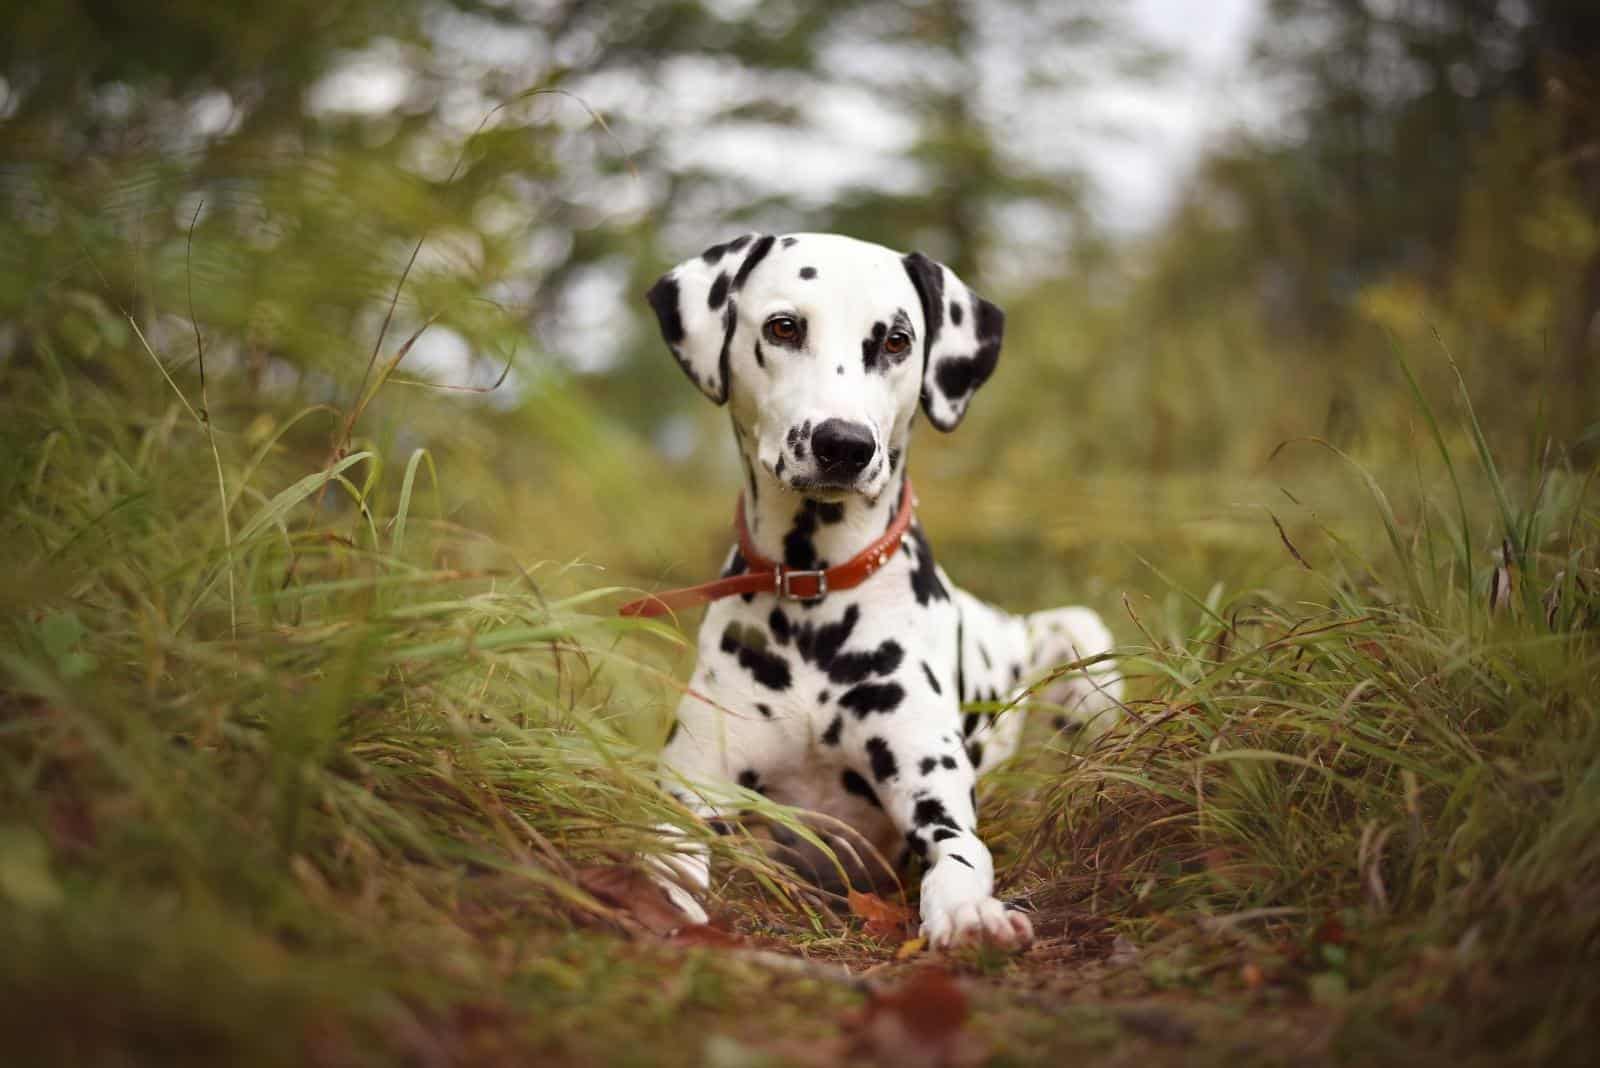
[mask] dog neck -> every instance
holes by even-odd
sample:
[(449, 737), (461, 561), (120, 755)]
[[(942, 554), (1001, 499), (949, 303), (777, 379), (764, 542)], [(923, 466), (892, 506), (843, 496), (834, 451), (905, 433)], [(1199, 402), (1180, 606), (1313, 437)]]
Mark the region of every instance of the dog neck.
[(749, 456), (743, 456), (746, 476), (743, 493), (747, 526), (754, 546), (764, 557), (793, 569), (811, 570), (840, 565), (862, 551), (887, 530), (897, 511), (903, 492), (906, 456), (899, 451), (896, 469), (884, 491), (874, 499), (854, 495), (840, 502), (818, 501), (789, 488)]

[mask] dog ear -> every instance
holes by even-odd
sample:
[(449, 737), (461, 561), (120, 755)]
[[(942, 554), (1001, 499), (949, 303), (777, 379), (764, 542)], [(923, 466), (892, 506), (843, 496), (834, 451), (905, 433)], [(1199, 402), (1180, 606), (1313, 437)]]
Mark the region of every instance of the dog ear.
[(939, 430), (949, 432), (959, 424), (973, 395), (992, 373), (997, 363), (1004, 329), (1004, 312), (967, 287), (948, 267), (914, 251), (902, 261), (921, 302), (924, 321), (924, 355), (921, 405), (930, 422)]
[(713, 245), (696, 257), (679, 264), (654, 284), (645, 296), (656, 315), (663, 336), (680, 366), (702, 392), (719, 406), (727, 401), (729, 388), (729, 349), (737, 321), (736, 296), (746, 279), (773, 246), (773, 236), (748, 233), (723, 244)]

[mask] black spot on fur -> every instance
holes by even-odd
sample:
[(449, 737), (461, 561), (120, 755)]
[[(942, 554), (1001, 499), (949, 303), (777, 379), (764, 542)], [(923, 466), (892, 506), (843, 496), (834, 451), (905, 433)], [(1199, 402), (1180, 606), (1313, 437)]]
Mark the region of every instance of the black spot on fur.
[(992, 660), (985, 646), (980, 641), (977, 645), (977, 650), (986, 670), (992, 670)]
[(897, 709), (904, 697), (904, 691), (898, 683), (861, 683), (842, 695), (839, 700), (841, 706), (852, 710), (859, 720), (872, 713), (887, 713)]
[(791, 426), (785, 436), (786, 444), (797, 460), (805, 459), (807, 452), (807, 442), (811, 434), (812, 426), (810, 419), (797, 426)]
[(942, 689), (929, 664), (925, 661), (921, 661), (921, 666), (923, 670), (930, 687), (936, 695), (942, 695)]
[(959, 832), (945, 828), (941, 828), (933, 832), (932, 837), (934, 842), (940, 842), (960, 837)]
[(712, 311), (720, 308), (726, 299), (730, 280), (726, 272), (720, 272), (713, 283), (708, 294), (708, 306)]
[(917, 802), (913, 812), (913, 826), (921, 827), (933, 825), (959, 829), (958, 825), (949, 815), (942, 803), (936, 798), (929, 798)]
[(791, 634), (791, 623), (781, 607), (774, 607), (769, 615), (768, 625), (774, 639), (779, 645), (784, 645), (789, 642)]
[(795, 638), (796, 645), (803, 659), (814, 663), (824, 670), (830, 666), (844, 643), (848, 640), (860, 618), (859, 604), (850, 604), (838, 619), (829, 623), (818, 625), (804, 624), (796, 631)]
[(981, 717), (975, 713), (968, 713), (963, 718), (963, 724), (962, 733), (963, 737), (968, 737), (978, 728)]
[(891, 448), (889, 451), (889, 468), (892, 473), (896, 471), (902, 454), (902, 450), (898, 448)]
[(882, 804), (872, 786), (858, 773), (852, 769), (845, 769), (841, 776), (841, 783), (846, 792), (862, 798), (875, 807), (882, 809)]
[(933, 757), (925, 757), (919, 763), (919, 770), (921, 774), (926, 775), (930, 774), (938, 767), (939, 763), (938, 759)]
[(977, 299), (976, 329), (980, 345), (973, 355), (945, 357), (938, 362), (934, 369), (934, 381), (952, 404), (956, 405), (983, 384), (991, 376), (997, 363), (1003, 333), (1004, 315), (998, 307), (985, 300)]
[(737, 779), (739, 785), (748, 789), (761, 792), (762, 788), (759, 777), (755, 771), (751, 769), (747, 769), (740, 772)]
[(786, 236), (781, 239), (781, 246), (787, 248), (796, 245), (798, 240), (795, 236)]
[(963, 309), (959, 302), (953, 300), (949, 302), (949, 317), (953, 326), (961, 326), (963, 319)]
[(821, 740), (824, 744), (832, 746), (839, 744), (843, 723), (842, 716), (835, 716), (831, 723), (821, 736)]
[(973, 865), (962, 856), (955, 854), (950, 854), (948, 858), (972, 869)]
[(728, 393), (729, 375), (728, 376), (730, 347), (736, 328), (736, 302), (730, 299), (724, 307), (722, 319), (724, 336), (719, 356), (719, 380), (715, 385), (715, 398), (719, 404), (726, 401)]
[[(784, 563), (790, 568), (810, 570), (820, 568), (812, 539), (817, 527), (816, 501), (807, 500), (795, 519), (793, 526), (784, 539), (785, 556)], [(780, 455), (779, 466), (784, 463)]]
[(772, 716), (772, 711), (770, 707), (763, 703), (757, 703), (755, 706), (758, 712), (763, 718), (770, 719)]
[(708, 265), (713, 266), (721, 260), (727, 250), (727, 244), (715, 244), (705, 249), (701, 254), (702, 260)]
[(964, 668), (964, 620), (960, 613), (958, 605), (957, 616), (956, 653), (956, 695), (959, 702), (964, 703), (967, 698), (967, 692)]
[(682, 342), (685, 335), (679, 304), (679, 284), (670, 274), (659, 279), (646, 294), (646, 299), (657, 317), (659, 326), (665, 340), (674, 348)]
[(888, 330), (886, 323), (879, 321), (874, 323), (872, 330), (869, 336), (862, 341), (863, 366), (867, 372), (872, 372), (878, 369), (879, 363), (878, 359), (882, 344)]
[(825, 689), (818, 694), (818, 704), (823, 705), (827, 704), (830, 698), (830, 692)]
[(927, 606), (931, 601), (944, 601), (949, 599), (949, 593), (937, 573), (933, 554), (919, 523), (913, 522), (910, 527), (909, 535), (916, 548), (916, 565), (911, 574), (911, 585), (919, 605)]
[(898, 775), (898, 764), (886, 741), (880, 737), (874, 736), (867, 740), (866, 747), (873, 776), (877, 782), (882, 783)]
[(809, 280), (817, 277), (817, 272), (815, 268), (811, 266), (802, 266), (799, 271), (799, 278)]
[(741, 288), (755, 268), (766, 256), (774, 243), (774, 239), (770, 234), (757, 240), (741, 265), (733, 280), (733, 288), (736, 292)]
[(928, 850), (927, 843), (922, 840), (915, 830), (906, 833), (906, 839), (909, 849), (919, 857), (926, 858)]
[(843, 375), (845, 370), (843, 364), (837, 366), (836, 371), (837, 375)]
[(868, 652), (843, 652), (834, 657), (828, 670), (830, 680), (837, 684), (846, 685), (863, 681), (871, 675), (887, 676), (897, 670), (903, 659), (903, 649), (894, 639), (887, 639), (875, 650)]
[(834, 524), (843, 520), (845, 513), (845, 504), (841, 502), (819, 502), (817, 508), (817, 515), (820, 521), (825, 524)]
[(955, 758), (949, 755), (945, 755), (940, 758), (941, 765), (948, 770), (953, 770), (958, 767), (958, 763)]
[(765, 649), (765, 634), (756, 628), (744, 627), (737, 623), (730, 623), (724, 631), (720, 645), (722, 652), (734, 656), (740, 666), (749, 672), (758, 684), (776, 691), (787, 690), (792, 683), (789, 664), (785, 658)]
[(981, 765), (984, 749), (982, 743), (972, 742), (967, 747), (967, 753), (972, 764), (975, 768)]
[(754, 356), (758, 366), (765, 368), (765, 361), (763, 349), (759, 341), (754, 344)]
[(922, 308), (925, 326), (924, 353), (930, 352), (942, 329), (944, 306), (943, 291), (944, 287), (943, 272), (939, 264), (918, 252), (913, 252), (902, 258), (902, 263), (918, 295)]
[(785, 458), (780, 455), (774, 467), (774, 476), (781, 479), (786, 466)]

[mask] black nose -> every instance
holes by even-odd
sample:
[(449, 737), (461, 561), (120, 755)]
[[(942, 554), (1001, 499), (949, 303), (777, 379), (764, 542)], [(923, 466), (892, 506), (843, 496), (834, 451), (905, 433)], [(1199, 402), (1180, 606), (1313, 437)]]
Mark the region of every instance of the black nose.
[(867, 426), (838, 419), (827, 419), (814, 429), (811, 440), (812, 450), (823, 475), (835, 478), (853, 477), (865, 470), (875, 454), (876, 448), (872, 431)]

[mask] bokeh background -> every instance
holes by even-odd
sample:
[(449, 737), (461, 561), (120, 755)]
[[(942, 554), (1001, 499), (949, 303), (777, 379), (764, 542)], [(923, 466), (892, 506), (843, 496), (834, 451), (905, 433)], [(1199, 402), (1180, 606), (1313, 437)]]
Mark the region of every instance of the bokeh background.
[[(199, 387), (194, 325), (205, 338), (211, 427), (246, 451), (308, 404), (340, 404), (427, 322), (360, 428), (401, 451), (426, 445), (444, 472), (440, 505), (453, 520), (503, 536), (523, 558), (603, 565), (618, 582), (689, 581), (717, 559), (736, 483), (723, 418), (680, 379), (638, 297), (660, 270), (741, 230), (836, 230), (942, 258), (1011, 313), (1001, 369), (953, 438), (923, 432), (913, 458), (939, 548), (962, 580), (1001, 600), (1105, 599), (1161, 585), (1141, 557), (1184, 584), (1258, 581), (1276, 536), (1266, 512), (1310, 524), (1310, 485), (1348, 477), (1317, 444), (1278, 445), (1316, 437), (1365, 462), (1410, 473), (1420, 431), (1398, 353), (1446, 415), (1457, 401), (1453, 358), (1507, 467), (1523, 472), (1546, 450), (1593, 452), (1600, 269), (1600, 16), (1582, 0), (1273, 0), (1097, 2), (360, 2), (9, 5), (0, 23), (0, 359), (13, 371), (65, 351), (90, 375), (119, 376), (129, 312), (182, 386)], [(279, 444), (320, 454), (332, 423), (299, 422)], [(165, 389), (138, 364), (127, 387)], [(1343, 508), (1337, 495), (1322, 498), (1322, 522)]]
[[(625, 595), (709, 578), (725, 550), (739, 477), (726, 421), (680, 374), (641, 299), (660, 271), (740, 231), (837, 230), (941, 258), (1009, 313), (1001, 364), (954, 435), (920, 429), (909, 461), (934, 549), (960, 584), (1016, 610), (1088, 602), (1108, 619), (1130, 680), (1126, 731), (1065, 735), (1031, 715), (1023, 756), (978, 788), (1003, 895), (1032, 903), (1041, 943), (1024, 958), (951, 958), (962, 986), (934, 990), (946, 1043), (919, 1063), (1228, 1063), (1566, 1063), (1590, 1046), (1600, 1010), (1600, 521), (1600, 6), (1591, 0), (284, 0), (0, 1), (0, 1060), (8, 1064), (907, 1064), (872, 1016), (928, 998), (870, 999), (923, 962), (892, 918), (802, 884), (769, 854), (759, 828), (795, 813), (731, 785), (744, 831), (720, 836), (657, 788), (654, 762), (687, 678), (694, 625), (617, 619)], [(716, 928), (666, 941), (681, 921), (637, 869), (670, 821), (714, 853)]]

